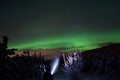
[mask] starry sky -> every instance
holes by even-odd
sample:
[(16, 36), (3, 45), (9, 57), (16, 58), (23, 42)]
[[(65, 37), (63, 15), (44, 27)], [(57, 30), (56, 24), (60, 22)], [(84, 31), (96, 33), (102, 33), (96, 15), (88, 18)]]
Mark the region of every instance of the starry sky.
[(40, 48), (49, 49), (53, 48), (70, 47), (75, 47), (76, 49), (80, 49), (85, 50), (99, 47), (99, 44), (112, 42), (113, 43), (120, 42), (120, 9), (119, 0), (15, 0), (1, 0), (0, 3), (0, 36), (4, 35), (8, 35), (9, 37), (9, 43), (8, 47), (11, 48), (25, 49), (28, 48), (36, 49)]

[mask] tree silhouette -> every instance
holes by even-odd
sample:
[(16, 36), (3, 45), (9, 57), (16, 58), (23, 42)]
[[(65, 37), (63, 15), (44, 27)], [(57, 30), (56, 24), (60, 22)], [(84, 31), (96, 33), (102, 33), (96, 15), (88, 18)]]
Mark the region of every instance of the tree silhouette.
[(8, 55), (15, 54), (14, 51), (18, 49), (13, 49), (15, 48), (11, 49), (8, 49), (8, 39), (9, 41), (8, 36), (4, 35), (6, 36), (2, 36), (2, 43), (0, 43), (0, 56), (2, 59), (8, 56)]

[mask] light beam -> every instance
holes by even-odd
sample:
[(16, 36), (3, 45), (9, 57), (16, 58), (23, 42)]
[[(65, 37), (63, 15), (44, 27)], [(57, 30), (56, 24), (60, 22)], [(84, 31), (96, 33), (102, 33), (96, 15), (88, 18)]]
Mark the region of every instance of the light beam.
[(59, 65), (59, 61), (60, 61), (59, 57), (58, 57), (52, 61), (51, 66), (51, 74), (53, 75), (57, 70)]

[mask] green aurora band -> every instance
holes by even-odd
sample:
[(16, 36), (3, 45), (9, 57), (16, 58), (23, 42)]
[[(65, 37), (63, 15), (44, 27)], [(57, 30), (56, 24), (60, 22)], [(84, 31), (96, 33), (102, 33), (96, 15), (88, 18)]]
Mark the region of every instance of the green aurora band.
[(73, 34), (69, 35), (57, 36), (46, 38), (33, 40), (33, 39), (31, 40), (22, 42), (22, 41), (18, 43), (11, 44), (10, 43), (8, 47), (10, 48), (25, 49), (47, 49), (62, 48), (71, 48), (69, 47), (79, 50), (87, 50), (97, 48), (101, 46), (99, 45), (103, 43), (107, 43), (111, 42), (114, 43), (118, 43), (120, 42), (120, 38), (119, 36), (120, 32), (118, 31), (114, 32), (113, 32), (98, 34), (85, 34), (87, 35), (83, 34), (85, 35), (81, 34)]

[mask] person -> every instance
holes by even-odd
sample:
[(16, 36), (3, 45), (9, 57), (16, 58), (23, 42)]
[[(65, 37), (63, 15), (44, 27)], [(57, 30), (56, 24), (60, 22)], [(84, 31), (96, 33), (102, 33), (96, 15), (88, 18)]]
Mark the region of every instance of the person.
[(54, 80), (53, 77), (54, 76), (50, 74), (50, 67), (48, 66), (44, 67), (46, 68), (46, 71), (43, 76), (43, 80)]

